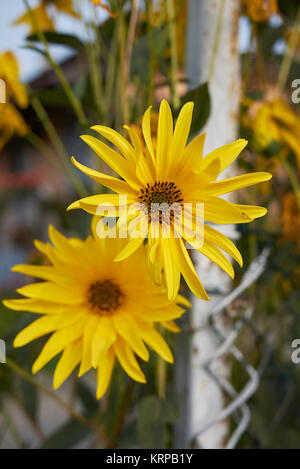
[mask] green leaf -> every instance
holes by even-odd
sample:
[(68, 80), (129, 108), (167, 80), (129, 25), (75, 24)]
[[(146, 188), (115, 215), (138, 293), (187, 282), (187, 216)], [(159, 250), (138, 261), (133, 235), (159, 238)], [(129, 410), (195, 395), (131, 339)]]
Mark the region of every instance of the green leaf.
[(45, 57), (46, 57), (46, 55), (45, 51), (35, 46), (29, 44), (21, 47), (24, 49), (27, 49), (32, 50), (39, 53)]
[(42, 449), (62, 449), (71, 448), (78, 443), (88, 436), (90, 430), (82, 424), (76, 420), (72, 419), (62, 426), (55, 432), (49, 437), (43, 441), (40, 447)]
[(43, 89), (33, 93), (33, 95), (37, 96), (44, 106), (49, 107), (66, 107), (69, 105), (69, 101), (63, 89), (59, 88), (56, 88), (52, 87), (54, 88), (49, 88)]
[[(49, 31), (43, 33), (48, 43), (52, 44), (61, 45), (67, 46), (80, 51), (84, 50), (84, 44), (80, 39), (75, 36), (70, 34)], [(39, 37), (37, 33), (35, 33), (30, 35), (25, 38), (29, 41), (35, 41), (40, 42)]]
[(193, 116), (191, 127), (191, 135), (198, 133), (205, 124), (210, 114), (210, 109), (211, 105), (209, 91), (207, 81), (196, 88), (188, 92), (181, 100), (181, 106), (190, 101), (193, 101), (195, 105), (194, 107)]
[(176, 396), (170, 396), (165, 400), (160, 399), (156, 396), (152, 395), (147, 395), (139, 402), (138, 406), (137, 427), (139, 444), (143, 448), (148, 448), (152, 449), (157, 448), (166, 448), (168, 444), (169, 432), (168, 424), (176, 422), (179, 416), (179, 404)]

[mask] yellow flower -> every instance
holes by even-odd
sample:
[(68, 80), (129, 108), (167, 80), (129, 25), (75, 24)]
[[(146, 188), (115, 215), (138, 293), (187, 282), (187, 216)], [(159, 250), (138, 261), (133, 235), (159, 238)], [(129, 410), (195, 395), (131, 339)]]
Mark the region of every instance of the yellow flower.
[(297, 202), (296, 197), (294, 192), (289, 192), (284, 196), (283, 201), (282, 212), (281, 216), (282, 230), (283, 239), (297, 242), (299, 251), (300, 249), (299, 237), (300, 227), (300, 216), (299, 207)]
[[(178, 0), (174, 0), (175, 20), (176, 41), (177, 55), (178, 62), (180, 67), (184, 67), (185, 54), (186, 38), (187, 9), (187, 1)], [(151, 17), (150, 19), (152, 26), (158, 28), (165, 24), (169, 22), (168, 6), (166, 0), (162, 0), (159, 2), (154, 2), (151, 9)], [(166, 59), (171, 57), (171, 51), (169, 46), (165, 52)]]
[(13, 104), (9, 103), (0, 104), (0, 152), (7, 142), (15, 135), (22, 137), (29, 133), (30, 129), (24, 120), (21, 114)]
[(249, 16), (252, 20), (259, 22), (263, 22), (268, 21), (271, 16), (278, 13), (278, 9), (277, 0), (243, 0), (243, 4), (245, 12), (245, 14)]
[(15, 134), (19, 136), (23, 136), (30, 132), (29, 127), (24, 120), (21, 114), (15, 106), (8, 100), (13, 99), (20, 108), (24, 108), (28, 106), (28, 98), (25, 86), (19, 81), (19, 67), (16, 59), (12, 52), (6, 51), (0, 55), (0, 78), (4, 84), (5, 98), (7, 102), (0, 103), (0, 151), (4, 146), (12, 137)]
[[(99, 183), (122, 195), (121, 200), (126, 199), (128, 210), (124, 217), (122, 204), (117, 194), (101, 194), (85, 198), (71, 204), (70, 209), (81, 208), (91, 213), (100, 215), (98, 207), (116, 206), (115, 213), (119, 217), (118, 228), (123, 230), (127, 215), (140, 226), (140, 236), (132, 236), (124, 248), (117, 257), (115, 261), (121, 261), (129, 256), (143, 244), (144, 238), (148, 236), (148, 259), (157, 283), (166, 282), (169, 299), (175, 299), (178, 292), (181, 273), (194, 294), (207, 301), (208, 297), (199, 279), (180, 233), (181, 209), (184, 216), (182, 236), (196, 249), (218, 265), (233, 278), (234, 274), (232, 265), (219, 248), (223, 250), (242, 265), (242, 259), (238, 250), (230, 240), (203, 221), (222, 224), (249, 222), (266, 214), (266, 209), (262, 207), (240, 205), (231, 203), (217, 196), (270, 179), (270, 173), (255, 173), (243, 175), (216, 182), (217, 177), (232, 163), (247, 143), (244, 139), (218, 148), (202, 159), (202, 153), (205, 135), (198, 135), (186, 146), (192, 117), (193, 103), (188, 103), (184, 105), (178, 117), (174, 132), (172, 114), (168, 104), (165, 99), (160, 106), (157, 135), (157, 149), (154, 153), (151, 135), (150, 116), (151, 107), (144, 114), (142, 125), (147, 152), (143, 154), (140, 140), (134, 131), (127, 127), (132, 144), (112, 129), (99, 125), (92, 128), (111, 142), (120, 151), (122, 155), (95, 137), (82, 135), (83, 140), (115, 171), (124, 179), (120, 180), (81, 165), (73, 158), (74, 165)], [(137, 216), (130, 211), (136, 204), (141, 210)], [(204, 213), (199, 214), (204, 205)]]
[(13, 98), (16, 103), (19, 107), (24, 108), (28, 106), (28, 98), (25, 86), (19, 81), (19, 68), (18, 63), (14, 55), (10, 50), (0, 54), (0, 79), (4, 80), (6, 88), (6, 100)]
[(37, 372), (56, 355), (62, 352), (54, 374), (53, 385), (55, 390), (63, 383), (79, 363), (79, 377), (92, 368), (97, 369), (97, 398), (101, 397), (107, 390), (116, 358), (131, 378), (143, 384), (146, 380), (134, 354), (147, 362), (149, 354), (146, 344), (168, 362), (173, 362), (173, 356), (167, 344), (157, 330), (157, 324), (174, 331), (178, 328), (172, 320), (181, 316), (185, 310), (179, 304), (188, 308), (189, 302), (179, 294), (174, 302), (169, 302), (165, 291), (153, 283), (148, 272), (144, 248), (122, 264), (113, 263), (113, 259), (124, 245), (124, 240), (106, 238), (102, 239), (97, 236), (97, 219), (92, 222), (93, 235), (83, 241), (75, 238), (67, 239), (50, 225), (49, 235), (53, 245), (36, 241), (36, 246), (49, 260), (51, 265), (16, 265), (13, 270), (45, 281), (27, 285), (16, 291), (27, 298), (3, 301), (8, 308), (42, 314), (39, 318), (19, 333), (14, 342), (14, 347), (20, 347), (41, 336), (52, 333), (34, 364), (32, 369), (33, 373)]
[[(287, 149), (291, 150), (295, 154), (300, 168), (300, 143), (299, 139), (300, 129), (300, 119), (280, 98), (272, 98), (259, 103), (255, 103), (252, 108), (249, 108), (246, 124), (253, 129), (254, 135), (254, 142), (258, 150), (266, 149), (273, 141), (275, 141), (281, 144)], [(282, 154), (286, 156), (286, 151)]]
[[(35, 8), (31, 10), (32, 15), (33, 15), (40, 31), (51, 31), (55, 29), (55, 24), (53, 18), (49, 14), (47, 10), (47, 6), (54, 5), (57, 11), (77, 17), (77, 15), (73, 8), (73, 4), (72, 0), (41, 0), (39, 5)], [(30, 14), (27, 12), (21, 16), (14, 21), (15, 26), (23, 23), (28, 25), (31, 33), (35, 33), (36, 31)]]

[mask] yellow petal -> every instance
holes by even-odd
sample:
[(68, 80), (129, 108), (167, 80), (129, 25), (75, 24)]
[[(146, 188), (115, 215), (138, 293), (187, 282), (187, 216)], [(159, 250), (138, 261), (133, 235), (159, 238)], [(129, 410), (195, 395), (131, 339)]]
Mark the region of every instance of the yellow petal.
[(240, 210), (244, 213), (249, 217), (249, 221), (251, 221), (257, 218), (259, 218), (263, 216), (267, 213), (267, 209), (265, 207), (248, 205), (234, 204), (235, 207)]
[(134, 150), (130, 144), (124, 137), (114, 130), (106, 126), (96, 125), (91, 128), (109, 140), (114, 146), (118, 148), (123, 155), (130, 161), (134, 163), (137, 161), (137, 156)]
[(242, 256), (239, 251), (232, 241), (230, 240), (224, 235), (213, 228), (205, 224), (204, 231), (204, 239), (211, 243), (214, 243), (238, 262), (242, 268), (243, 262)]
[(8, 308), (18, 311), (28, 311), (33, 313), (48, 314), (63, 314), (67, 315), (73, 313), (84, 312), (85, 310), (83, 306), (68, 305), (64, 305), (57, 303), (53, 302), (49, 302), (37, 299), (25, 298), (26, 299), (21, 299), (3, 300), (3, 304)]
[(188, 169), (189, 170), (194, 170), (200, 167), (202, 158), (204, 143), (205, 141), (206, 133), (202, 133), (194, 138), (190, 142), (185, 149), (182, 165), (180, 169), (184, 172)]
[(155, 164), (155, 154), (154, 154), (152, 138), (151, 133), (151, 110), (152, 106), (150, 106), (146, 111), (143, 116), (142, 123), (142, 130), (146, 145), (150, 154), (154, 164)]
[(217, 158), (219, 158), (221, 163), (220, 168), (220, 172), (223, 172), (237, 157), (247, 144), (248, 143), (245, 139), (240, 139), (232, 143), (227, 144), (218, 148), (210, 153), (204, 158), (202, 160), (197, 170), (201, 171), (207, 167), (211, 162)]
[(212, 196), (205, 196), (205, 200), (203, 197), (204, 207), (204, 219), (209, 222), (221, 224), (244, 223), (250, 220), (249, 216), (236, 205), (226, 201), (226, 200)]
[(187, 141), (189, 134), (192, 119), (192, 115), (194, 106), (194, 102), (187, 102), (182, 108), (177, 119), (173, 136), (172, 144), (170, 152), (170, 159), (171, 165), (180, 161), (184, 152)]
[(143, 360), (148, 361), (149, 359), (149, 353), (139, 335), (139, 331), (136, 323), (129, 314), (124, 313), (120, 312), (122, 313), (114, 315), (114, 323), (116, 328), (119, 333), (130, 345), (133, 349), (135, 353), (139, 355)]
[(79, 338), (82, 334), (84, 320), (81, 320), (71, 327), (66, 328), (53, 333), (43, 348), (40, 354), (34, 363), (32, 369), (32, 373), (34, 374), (40, 370), (43, 366), (64, 349), (71, 343)]
[(76, 161), (76, 159), (72, 156), (71, 161), (78, 169), (91, 178), (100, 184), (116, 192), (121, 193), (125, 193), (130, 194), (134, 196), (136, 192), (132, 188), (126, 181), (121, 181), (121, 180), (105, 174), (87, 167), (83, 165)]
[(142, 237), (136, 238), (131, 238), (125, 246), (121, 251), (115, 258), (114, 261), (117, 262), (124, 260), (134, 253), (143, 243), (144, 241), (144, 237), (140, 236)]
[(156, 331), (153, 327), (146, 324), (141, 324), (140, 329), (141, 335), (144, 341), (159, 355), (166, 361), (173, 364), (174, 360), (173, 355), (168, 345), (161, 335)]
[(133, 379), (138, 382), (145, 383), (146, 381), (145, 377), (133, 353), (131, 348), (127, 344), (120, 336), (116, 342), (115, 342), (113, 346), (118, 359), (121, 365), (127, 374)]
[(99, 323), (100, 318), (96, 315), (90, 315), (86, 321), (83, 332), (83, 345), (81, 365), (78, 374), (79, 378), (92, 367), (92, 346), (94, 335)]
[(80, 363), (82, 355), (82, 340), (77, 340), (66, 347), (61, 356), (59, 360), (55, 369), (53, 380), (53, 387), (55, 390), (58, 389), (69, 376), (78, 364)]
[[(218, 196), (240, 189), (254, 185), (271, 179), (272, 175), (268, 173), (264, 172), (257, 172), (239, 176), (216, 182), (211, 183), (207, 186), (198, 192), (207, 195)], [(196, 196), (196, 192), (190, 195), (190, 197)]]
[(168, 288), (168, 297), (170, 301), (175, 300), (176, 296), (177, 296), (180, 284), (180, 270), (178, 269), (178, 265), (176, 253), (176, 245), (174, 239), (167, 239), (162, 238), (161, 243), (163, 259), (164, 270), (167, 288)]
[(25, 296), (30, 297), (41, 300), (57, 302), (57, 303), (70, 304), (68, 305), (82, 303), (84, 299), (83, 293), (83, 289), (78, 287), (78, 285), (76, 289), (70, 287), (68, 288), (60, 286), (50, 282), (41, 282), (39, 283), (29, 284), (18, 289), (17, 292)]
[(210, 300), (206, 293), (201, 283), (197, 274), (194, 266), (181, 238), (176, 239), (178, 251), (179, 260), (179, 264), (182, 275), (183, 275), (188, 286), (193, 293), (200, 298), (206, 300)]
[(168, 330), (169, 330), (174, 333), (179, 333), (181, 330), (179, 326), (173, 321), (164, 321), (160, 324), (162, 324), (162, 326)]
[(64, 280), (65, 278), (58, 273), (52, 266), (43, 266), (20, 264), (15, 266), (11, 269), (14, 273), (15, 272), (21, 273), (32, 277), (36, 277), (45, 280), (50, 280), (56, 282), (58, 282)]
[(158, 123), (157, 140), (157, 153), (156, 157), (157, 177), (160, 178), (164, 178), (168, 174), (169, 166), (169, 154), (172, 143), (173, 125), (173, 120), (171, 111), (168, 102), (164, 99), (161, 103), (159, 113)]
[(92, 367), (96, 368), (107, 352), (116, 339), (116, 334), (115, 330), (113, 326), (113, 322), (111, 318), (103, 317), (99, 319), (98, 327), (97, 325), (91, 346), (92, 348)]
[(115, 361), (115, 353), (112, 347), (106, 354), (103, 358), (98, 367), (97, 372), (97, 387), (96, 396), (99, 400), (105, 393), (107, 389), (110, 382), (113, 369)]
[(217, 247), (210, 243), (206, 241), (204, 241), (203, 245), (199, 250), (199, 251), (217, 265), (223, 270), (232, 278), (234, 278), (234, 271), (232, 266), (230, 262), (225, 256)]
[(98, 139), (89, 135), (81, 136), (81, 137), (95, 152), (98, 156), (106, 162), (111, 168), (131, 185), (134, 189), (139, 190), (139, 186), (138, 182), (134, 173), (134, 165), (130, 165), (129, 162), (118, 153)]

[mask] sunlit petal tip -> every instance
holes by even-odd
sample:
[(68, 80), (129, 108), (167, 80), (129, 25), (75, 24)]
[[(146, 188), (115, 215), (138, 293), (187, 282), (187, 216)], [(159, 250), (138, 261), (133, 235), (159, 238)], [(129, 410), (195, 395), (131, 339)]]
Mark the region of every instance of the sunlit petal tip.
[(53, 382), (53, 389), (56, 390), (60, 387), (62, 383), (58, 382), (54, 377)]
[(78, 201), (76, 201), (74, 202), (67, 207), (66, 211), (69, 211), (73, 209), (78, 209), (82, 208), (80, 206), (80, 202)]
[(71, 156), (70, 160), (72, 164), (76, 166), (77, 161), (74, 156)]
[(165, 356), (165, 361), (166, 361), (171, 364), (175, 363), (174, 362), (174, 357), (171, 351), (170, 354), (170, 355), (166, 357)]
[(22, 347), (24, 344), (22, 340), (21, 341), (19, 336), (22, 334), (20, 332), (15, 338), (13, 342), (13, 347), (16, 348)]
[(3, 298), (2, 303), (6, 308), (12, 309), (10, 305), (11, 304), (11, 300), (8, 300), (4, 299)]
[(33, 375), (37, 373), (40, 369), (39, 363), (38, 362), (38, 358), (33, 364), (32, 369), (32, 373)]

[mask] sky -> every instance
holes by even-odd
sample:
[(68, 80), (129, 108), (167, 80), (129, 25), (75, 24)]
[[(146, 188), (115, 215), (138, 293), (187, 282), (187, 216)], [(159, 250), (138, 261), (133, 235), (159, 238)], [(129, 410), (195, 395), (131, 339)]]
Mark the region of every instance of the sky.
[[(14, 20), (20, 16), (26, 11), (23, 0), (0, 0), (0, 53), (10, 49), (17, 56), (20, 66), (21, 80), (29, 81), (44, 71), (47, 65), (44, 58), (39, 54), (33, 51), (27, 50), (23, 48), (25, 44), (25, 38), (28, 34), (28, 27), (25, 25), (13, 25)], [(78, 21), (70, 16), (63, 14), (59, 14), (57, 25), (57, 29), (66, 33), (75, 34), (81, 38), (85, 38), (85, 33), (82, 24)], [(66, 58), (72, 53), (70, 49), (59, 46), (51, 46), (51, 52), (56, 61), (60, 61)], [(30, 5), (34, 7), (39, 3), (38, 0), (29, 0)], [(85, 3), (88, 8), (87, 0), (80, 0)], [(102, 12), (104, 18), (106, 13)]]
[[(37, 53), (23, 48), (25, 44), (24, 39), (28, 33), (28, 28), (24, 25), (13, 26), (13, 23), (16, 18), (25, 12), (24, 0), (0, 0), (0, 53), (9, 50), (13, 51), (16, 55), (20, 64), (21, 72), (21, 80), (29, 81), (37, 76), (44, 71), (47, 65), (44, 58)], [(75, 34), (83, 39), (85, 35), (82, 24), (68, 15), (60, 14), (58, 20), (57, 29), (64, 32)], [(239, 47), (241, 52), (245, 52), (248, 48), (250, 37), (250, 27), (247, 18), (243, 17), (240, 19), (239, 38)], [(59, 46), (51, 46), (51, 51), (54, 58), (58, 61), (64, 60), (72, 53), (70, 49)], [(29, 0), (30, 5), (33, 7), (39, 3), (38, 0)], [(87, 14), (88, 3), (87, 0), (80, 0), (86, 7)], [(100, 10), (104, 18), (106, 14), (103, 10)]]

